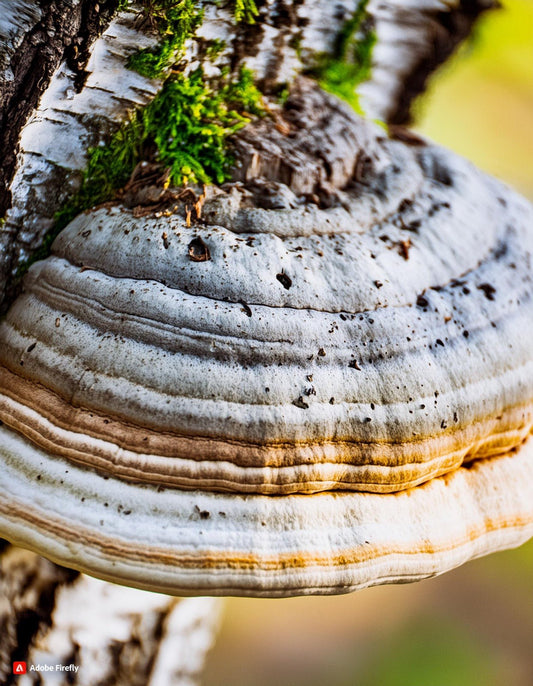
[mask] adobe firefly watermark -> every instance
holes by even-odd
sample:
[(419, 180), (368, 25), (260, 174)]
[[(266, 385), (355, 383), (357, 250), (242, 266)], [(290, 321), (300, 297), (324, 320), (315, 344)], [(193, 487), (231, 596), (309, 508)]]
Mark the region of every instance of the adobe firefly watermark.
[(79, 669), (79, 665), (69, 664), (58, 664), (54, 665), (42, 664), (32, 664), (28, 667), (26, 662), (20, 661), (13, 663), (13, 674), (18, 675), (26, 674), (28, 672), (72, 672), (77, 673)]

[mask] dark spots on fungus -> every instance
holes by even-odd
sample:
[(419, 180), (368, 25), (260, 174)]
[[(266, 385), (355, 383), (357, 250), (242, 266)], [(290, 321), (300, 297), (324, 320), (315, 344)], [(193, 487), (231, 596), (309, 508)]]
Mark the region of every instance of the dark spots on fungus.
[(329, 404), (332, 405), (336, 404), (335, 403), (335, 398), (333, 397), (332, 396), (329, 400)]
[(440, 339), (436, 339), (436, 345), (440, 345), (440, 346), (444, 347), (444, 342)]
[(324, 357), (326, 356), (326, 352), (325, 352), (324, 348), (320, 348), (318, 351), (317, 355), (320, 357)]
[(403, 199), (398, 208), (398, 212), (401, 213), (405, 212), (405, 211), (413, 205), (413, 200), (406, 198), (404, 199)]
[(307, 409), (309, 408), (309, 404), (308, 404), (304, 401), (302, 396), (299, 396), (297, 400), (292, 401), (292, 404), (297, 407), (301, 409)]
[(417, 219), (412, 221), (405, 225), (404, 226), (405, 229), (412, 232), (417, 233), (421, 226), (421, 220)]
[(241, 311), (245, 313), (247, 317), (252, 317), (252, 312), (251, 308), (247, 305), (247, 303), (241, 300), (242, 301), (239, 301), (242, 306), (241, 309)]
[(495, 287), (490, 284), (486, 283), (483, 283), (479, 285), (478, 284), (477, 288), (482, 291), (487, 299), (493, 301), (494, 299), (494, 295), (496, 291)]
[(348, 367), (353, 369), (360, 370), (362, 370), (361, 369), (356, 360), (353, 360), (349, 362)]
[(464, 330), (463, 333), (464, 338), (468, 338), (469, 336), (469, 332), (468, 330)]
[(507, 255), (508, 251), (508, 244), (502, 241), (498, 245), (495, 251), (494, 252), (494, 257), (496, 260), (500, 260)]
[(210, 252), (208, 247), (205, 243), (200, 237), (196, 237), (189, 243), (188, 248), (188, 254), (191, 261), (196, 262), (202, 262), (207, 261), (211, 259)]
[(382, 282), (378, 280), (374, 280), (374, 284), (378, 289), (382, 287), (383, 285), (383, 283)]
[(163, 244), (165, 249), (168, 249), (170, 245), (167, 232), (163, 232), (162, 235)]
[(429, 302), (426, 297), (422, 294), (421, 294), (417, 296), (416, 305), (421, 308), (425, 308), (429, 307)]
[(206, 510), (202, 510), (196, 505), (195, 504), (195, 508), (200, 518), (201, 519), (205, 520), (210, 518), (210, 512)]
[(292, 281), (289, 276), (282, 271), (283, 272), (276, 274), (276, 278), (287, 291), (292, 285)]

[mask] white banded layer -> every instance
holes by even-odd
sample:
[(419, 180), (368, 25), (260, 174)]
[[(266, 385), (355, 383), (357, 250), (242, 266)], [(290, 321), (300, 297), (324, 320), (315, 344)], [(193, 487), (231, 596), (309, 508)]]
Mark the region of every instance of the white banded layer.
[(342, 593), (377, 584), (413, 581), (441, 573), (475, 557), (522, 543), (533, 534), (533, 441), (529, 441), (515, 454), (480, 461), (411, 490), (393, 494), (344, 493), (280, 496), (247, 496), (187, 491), (124, 482), (103, 476), (48, 455), (5, 427), (1, 427), (0, 522), (2, 533), (15, 543), (36, 551), (62, 564), (114, 582), (180, 595), (192, 594), (275, 596)]

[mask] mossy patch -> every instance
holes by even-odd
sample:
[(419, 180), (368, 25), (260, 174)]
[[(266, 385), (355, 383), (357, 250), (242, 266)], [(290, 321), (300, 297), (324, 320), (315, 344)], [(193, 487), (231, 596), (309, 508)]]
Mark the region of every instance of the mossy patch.
[[(187, 39), (193, 36), (202, 19), (202, 12), (195, 0), (143, 0), (142, 4), (146, 17), (160, 33), (162, 39), (155, 47), (135, 53), (127, 66), (149, 77), (167, 75), (161, 90), (148, 105), (133, 112), (104, 145), (88, 149), (88, 160), (79, 191), (55, 215), (54, 226), (32, 258), (19, 269), (17, 276), (22, 276), (33, 262), (48, 256), (53, 239), (80, 212), (113, 199), (127, 182), (138, 162), (143, 160), (157, 162), (170, 170), (169, 183), (178, 186), (193, 183), (221, 183), (229, 178), (229, 170), (234, 160), (226, 138), (250, 122), (252, 116), (262, 116), (265, 112), (261, 94), (255, 85), (253, 71), (242, 66), (236, 78), (232, 78), (226, 69), (216, 83), (207, 80), (201, 67), (187, 75), (169, 69), (180, 57)], [(252, 0), (234, 1), (234, 19), (250, 21), (257, 12)], [(215, 47), (223, 49), (222, 44)]]
[(244, 22), (251, 24), (255, 22), (255, 20), (259, 13), (254, 0), (233, 0), (234, 7), (233, 9), (234, 17), (237, 22)]
[[(143, 11), (147, 20), (158, 33), (160, 37), (157, 46), (144, 49), (137, 52), (130, 58), (128, 66), (144, 76), (151, 78), (160, 78), (180, 59), (186, 41), (202, 23), (203, 11), (197, 0), (142, 0)], [(254, 23), (258, 12), (254, 0), (230, 0), (233, 7), (233, 15), (236, 22)]]
[(248, 123), (253, 115), (264, 114), (261, 94), (254, 84), (253, 73), (243, 66), (235, 80), (225, 74), (216, 89), (206, 80), (201, 67), (189, 75), (177, 74), (168, 79), (159, 93), (146, 107), (138, 110), (122, 125), (105, 146), (89, 149), (88, 162), (79, 193), (56, 214), (54, 232), (50, 240), (80, 212), (111, 199), (130, 177), (137, 163), (142, 160), (156, 161), (170, 170), (170, 183), (177, 186), (193, 183), (223, 183), (228, 177), (233, 158), (226, 139)]
[(356, 89), (358, 85), (369, 78), (371, 70), (371, 59), (372, 51), (377, 39), (373, 24), (367, 13), (368, 0), (362, 0), (351, 18), (347, 20), (338, 35), (333, 50), (331, 54), (321, 54), (316, 57), (316, 63), (308, 72), (317, 79), (321, 87), (348, 102), (356, 112), (363, 115)]
[(203, 13), (196, 0), (143, 0), (142, 4), (146, 19), (161, 36), (156, 46), (141, 50), (133, 54), (129, 60), (128, 67), (149, 78), (157, 78), (162, 76), (176, 61), (180, 57), (186, 41), (196, 30), (202, 22)]

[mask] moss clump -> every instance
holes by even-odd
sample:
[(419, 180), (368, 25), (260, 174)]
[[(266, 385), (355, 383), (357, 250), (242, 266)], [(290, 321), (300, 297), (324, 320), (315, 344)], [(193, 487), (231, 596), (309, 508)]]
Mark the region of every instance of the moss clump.
[(265, 109), (261, 93), (255, 85), (254, 74), (252, 70), (244, 66), (241, 66), (237, 80), (229, 80), (227, 73), (224, 75), (225, 83), (220, 92), (223, 99), (228, 105), (243, 111), (246, 114), (260, 116), (265, 115)]
[(249, 24), (255, 23), (255, 19), (259, 13), (254, 0), (233, 0), (234, 7), (233, 11), (235, 20), (239, 23), (243, 21)]
[[(141, 50), (132, 55), (129, 61), (128, 66), (142, 75), (151, 78), (157, 78), (164, 75), (180, 57), (187, 39), (193, 35), (202, 22), (203, 10), (199, 8), (197, 0), (142, 0), (143, 10), (147, 19), (161, 36), (157, 46)], [(259, 12), (253, 0), (230, 0), (233, 4), (233, 14), (236, 22), (254, 23)]]
[(226, 48), (226, 41), (219, 39), (209, 39), (205, 44), (206, 54), (209, 60), (214, 62), (219, 56)]
[(107, 145), (90, 149), (88, 163), (80, 190), (73, 199), (56, 214), (55, 235), (82, 211), (113, 198), (117, 190), (124, 186), (139, 161), (146, 160), (158, 162), (170, 170), (170, 183), (174, 185), (197, 183), (224, 182), (228, 177), (233, 158), (226, 139), (249, 122), (251, 114), (260, 115), (264, 113), (261, 94), (255, 86), (251, 70), (242, 67), (237, 79), (232, 80), (226, 75), (215, 90), (204, 77), (203, 71), (199, 68), (188, 76), (177, 74), (168, 79), (160, 92), (150, 104), (134, 113), (111, 138)]
[(345, 23), (336, 40), (332, 54), (317, 56), (316, 65), (309, 71), (318, 81), (322, 88), (334, 94), (348, 102), (358, 113), (363, 114), (356, 91), (358, 85), (369, 78), (371, 69), (371, 56), (377, 37), (366, 11), (368, 0), (362, 0), (351, 18)]
[[(170, 69), (179, 59), (186, 40), (194, 34), (203, 19), (196, 0), (141, 0), (146, 17), (160, 33), (161, 39), (157, 46), (133, 54), (128, 66), (148, 77), (167, 75), (164, 85), (156, 97), (146, 106), (135, 111), (111, 137), (107, 144), (89, 149), (88, 160), (79, 191), (55, 215), (54, 227), (47, 235), (38, 251), (19, 270), (17, 276), (21, 277), (35, 260), (46, 257), (56, 236), (76, 216), (83, 211), (112, 199), (127, 182), (138, 162), (145, 160), (158, 163), (170, 170), (169, 183), (177, 186), (192, 183), (223, 183), (228, 177), (233, 158), (226, 139), (248, 123), (252, 115), (261, 116), (265, 111), (260, 91), (255, 87), (253, 71), (242, 66), (236, 79), (230, 78), (229, 70), (223, 72), (215, 86), (205, 78), (201, 67), (187, 76)], [(257, 12), (254, 0), (233, 0), (235, 20), (252, 21)], [(221, 40), (214, 48), (217, 53), (225, 47)]]
[(175, 62), (180, 56), (187, 38), (192, 36), (201, 23), (203, 12), (197, 5), (197, 0), (143, 0), (142, 5), (147, 18), (160, 35), (161, 39), (155, 47), (143, 49), (133, 54), (129, 61), (128, 66), (142, 75), (152, 79), (162, 76)]

